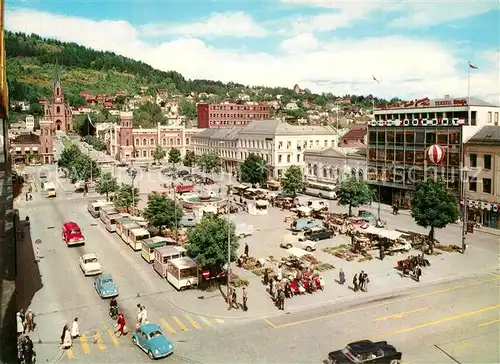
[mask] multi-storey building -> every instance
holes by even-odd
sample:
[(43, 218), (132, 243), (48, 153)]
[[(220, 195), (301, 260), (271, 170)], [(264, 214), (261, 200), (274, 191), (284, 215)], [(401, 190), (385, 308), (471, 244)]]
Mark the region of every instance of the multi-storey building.
[(246, 103), (230, 103), (208, 104), (201, 103), (197, 105), (197, 114), (198, 128), (224, 128), (236, 126), (244, 126), (256, 120), (265, 120), (269, 119), (269, 106), (264, 104), (248, 102)]
[(468, 218), (490, 228), (500, 228), (500, 126), (485, 126), (468, 140), (465, 146), (465, 158), (464, 163), (468, 171), (468, 180), (466, 185), (465, 194), (467, 213)]
[[(394, 105), (379, 105), (375, 110), (375, 120), (368, 123), (368, 151), (367, 155), (369, 174), (368, 178), (371, 183), (379, 186), (380, 197), (383, 202), (390, 203), (398, 202), (402, 206), (407, 206), (415, 183), (428, 178), (441, 179), (457, 196), (460, 192), (461, 175), (460, 170), (463, 152), (462, 144), (484, 125), (498, 125), (498, 115), (500, 108), (485, 102), (471, 97), (469, 106), (467, 98), (453, 99), (449, 97), (438, 100), (422, 99)], [(445, 151), (444, 160), (438, 165), (430, 164), (425, 157), (427, 148), (438, 143)], [(470, 107), (471, 120), (467, 120)]]
[(336, 131), (330, 127), (318, 126), (301, 126), (291, 125), (279, 120), (259, 120), (242, 127), (235, 127), (224, 130), (203, 130), (193, 139), (193, 149), (198, 156), (208, 152), (216, 152), (221, 156), (224, 171), (234, 172), (239, 166), (251, 154), (260, 155), (268, 166), (270, 178), (280, 179), (286, 169), (293, 165), (301, 166), (305, 173), (304, 151), (309, 150), (316, 150), (338, 145), (339, 136)]
[(105, 136), (105, 140), (109, 140), (108, 150), (111, 155), (124, 162), (149, 162), (153, 161), (153, 153), (159, 145), (168, 153), (170, 149), (174, 148), (179, 149), (182, 155), (190, 148), (193, 137), (198, 133), (198, 129), (179, 127), (174, 127), (157, 124), (157, 128), (134, 128), (132, 122), (133, 116), (133, 112), (120, 112), (120, 123), (115, 125), (108, 130), (108, 136)]

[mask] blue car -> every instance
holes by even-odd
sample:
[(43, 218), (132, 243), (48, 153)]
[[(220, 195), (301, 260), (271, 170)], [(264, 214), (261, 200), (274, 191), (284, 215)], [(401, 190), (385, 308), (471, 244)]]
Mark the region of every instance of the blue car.
[(156, 359), (163, 358), (173, 353), (174, 349), (172, 342), (167, 339), (163, 334), (161, 329), (158, 325), (151, 323), (147, 323), (140, 326), (136, 332), (132, 336), (132, 342), (148, 354), (149, 358), (153, 360)]
[(118, 296), (118, 289), (110, 274), (102, 274), (96, 278), (94, 282), (94, 286), (97, 292), (101, 298), (109, 298)]

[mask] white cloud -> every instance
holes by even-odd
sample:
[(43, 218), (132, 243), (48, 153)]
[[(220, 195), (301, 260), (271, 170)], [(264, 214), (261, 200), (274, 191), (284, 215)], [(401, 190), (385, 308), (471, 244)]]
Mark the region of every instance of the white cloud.
[(226, 13), (214, 13), (209, 17), (194, 23), (184, 24), (150, 24), (141, 27), (141, 34), (143, 31), (147, 35), (157, 36), (168, 35), (176, 35), (192, 37), (209, 37), (213, 36), (236, 37), (262, 37), (267, 35), (266, 30), (255, 22), (252, 17), (242, 12), (228, 12)]
[(310, 33), (305, 33), (295, 37), (285, 40), (280, 43), (280, 47), (284, 52), (291, 53), (301, 53), (309, 51), (317, 50), (320, 46), (319, 41)]
[[(395, 36), (382, 38), (348, 39), (333, 39), (314, 49), (298, 49), (294, 54), (284, 53), (271, 54), (262, 52), (251, 52), (241, 48), (235, 49), (215, 48), (194, 37), (158, 44), (151, 44), (140, 40), (138, 31), (126, 21), (105, 21), (99, 22), (32, 11), (17, 10), (6, 12), (7, 29), (52, 37), (65, 41), (73, 41), (92, 48), (111, 51), (146, 62), (161, 70), (176, 70), (188, 78), (199, 78), (239, 82), (251, 85), (292, 86), (296, 83), (315, 92), (331, 92), (338, 95), (347, 94), (373, 94), (385, 97), (397, 96), (408, 99), (419, 97), (441, 97), (446, 94), (462, 96), (467, 94), (467, 63), (455, 56), (457, 50), (448, 42), (442, 43)], [(470, 60), (481, 68), (473, 73), (472, 84), (472, 94), (481, 97), (488, 97), (489, 101), (499, 102), (499, 78), (497, 49)], [(374, 74), (382, 82), (378, 85), (371, 79)], [(288, 40), (289, 45), (299, 40)]]

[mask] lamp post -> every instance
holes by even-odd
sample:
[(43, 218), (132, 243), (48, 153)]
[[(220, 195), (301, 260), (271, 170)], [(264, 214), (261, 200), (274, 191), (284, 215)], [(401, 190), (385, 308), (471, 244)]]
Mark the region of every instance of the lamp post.
[(131, 177), (132, 185), (132, 208), (133, 210), (131, 211), (134, 211), (135, 203), (135, 196), (134, 185), (134, 181), (137, 175), (137, 171), (134, 167), (134, 169), (130, 169), (128, 172), (130, 179)]
[[(272, 180), (274, 180), (274, 143), (274, 139), (272, 138), (265, 138), (266, 143), (269, 142), (270, 142), (271, 148), (271, 156), (270, 160), (271, 168)], [(269, 177), (268, 178), (269, 180)]]
[(228, 232), (227, 241), (227, 294), (228, 308), (230, 311), (231, 307), (231, 300), (230, 293), (231, 295), (230, 283), (230, 279), (231, 271), (230, 267), (231, 261), (231, 244), (230, 213), (230, 197), (231, 185), (228, 184), (226, 187), (227, 187), (227, 228)]
[(462, 169), (462, 199), (463, 203), (462, 220), (462, 254), (464, 254), (467, 247), (466, 240), (467, 231), (467, 227), (468, 213), (467, 209), (466, 190), (467, 192), (469, 174), (470, 170), (466, 167)]

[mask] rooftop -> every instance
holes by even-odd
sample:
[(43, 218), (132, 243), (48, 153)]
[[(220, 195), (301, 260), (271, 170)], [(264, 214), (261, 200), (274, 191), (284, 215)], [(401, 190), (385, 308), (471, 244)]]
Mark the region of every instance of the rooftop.
[(252, 122), (243, 128), (240, 133), (242, 135), (253, 135), (251, 134), (268, 135), (284, 136), (291, 135), (332, 135), (337, 134), (333, 128), (324, 126), (312, 126), (306, 125), (302, 126), (289, 124), (280, 120), (273, 119), (271, 120), (257, 120)]
[(28, 133), (30, 134), (22, 134), (16, 137), (12, 142), (12, 144), (22, 145), (35, 144), (40, 144), (40, 137), (37, 135), (33, 133)]
[(475, 134), (468, 140), (468, 143), (481, 143), (496, 144), (500, 144), (500, 126), (486, 125), (488, 126), (484, 126)]

